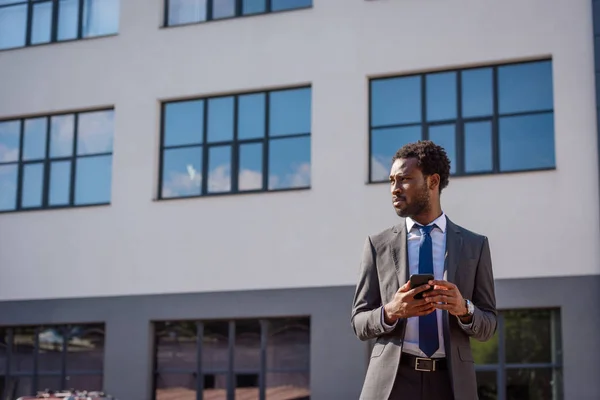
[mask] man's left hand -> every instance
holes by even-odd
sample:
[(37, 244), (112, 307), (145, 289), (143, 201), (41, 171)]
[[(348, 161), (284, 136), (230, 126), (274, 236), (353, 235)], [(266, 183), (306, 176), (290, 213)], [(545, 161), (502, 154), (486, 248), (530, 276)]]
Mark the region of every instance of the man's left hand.
[(442, 310), (446, 310), (451, 314), (459, 317), (464, 315), (467, 313), (467, 309), (465, 301), (456, 285), (447, 281), (439, 280), (433, 280), (428, 283), (435, 289), (429, 292), (428, 292), (423, 295), (429, 303), (433, 303), (434, 307)]

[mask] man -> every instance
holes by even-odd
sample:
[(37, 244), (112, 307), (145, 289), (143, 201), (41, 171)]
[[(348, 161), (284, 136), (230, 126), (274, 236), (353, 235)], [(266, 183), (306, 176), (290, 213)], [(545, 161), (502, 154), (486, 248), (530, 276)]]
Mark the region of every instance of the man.
[[(393, 206), (401, 220), (398, 225), (367, 238), (363, 253), (359, 279), (354, 297), (351, 321), (355, 333), (360, 340), (376, 339), (367, 371), (360, 400), (473, 400), (478, 398), (474, 365), (469, 338), (486, 341), (495, 334), (497, 323), (496, 302), (490, 250), (487, 238), (469, 231), (453, 223), (442, 211), (440, 197), (449, 180), (450, 162), (444, 149), (430, 141), (421, 141), (403, 146), (394, 156), (389, 179)], [(410, 275), (429, 272), (435, 278), (424, 285), (412, 288), (409, 281)], [(414, 299), (418, 293), (422, 293), (423, 299)]]

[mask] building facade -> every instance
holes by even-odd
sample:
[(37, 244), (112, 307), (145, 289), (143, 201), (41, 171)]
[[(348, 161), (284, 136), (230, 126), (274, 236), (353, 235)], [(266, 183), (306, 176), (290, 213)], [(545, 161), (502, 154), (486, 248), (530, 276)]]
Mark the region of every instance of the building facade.
[(0, 0), (0, 389), (5, 400), (47, 388), (103, 389), (121, 399), (290, 399), (336, 400), (358, 398), (370, 354), (369, 343), (359, 342), (350, 328), (350, 311), (364, 239), (397, 223), (385, 181), (391, 155), (405, 142), (426, 138), (444, 145), (452, 161), (452, 177), (442, 196), (443, 211), (455, 222), (490, 239), (500, 316), (497, 335), (488, 343), (472, 343), (481, 399), (599, 399), (600, 389), (594, 355), (600, 348), (600, 313), (593, 311), (600, 279), (598, 92), (600, 13), (595, 0), (505, 1), (501, 3), (375, 0)]

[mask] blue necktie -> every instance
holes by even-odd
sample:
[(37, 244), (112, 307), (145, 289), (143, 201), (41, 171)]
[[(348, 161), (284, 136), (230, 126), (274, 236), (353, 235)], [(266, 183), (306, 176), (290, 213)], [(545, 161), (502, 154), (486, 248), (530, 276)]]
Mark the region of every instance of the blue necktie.
[[(439, 347), (437, 320), (436, 312), (435, 311), (427, 315), (419, 317), (419, 347), (429, 358), (435, 353)], [(435, 225), (428, 226), (419, 226), (421, 233), (421, 237), (419, 253), (419, 274), (434, 274), (433, 266), (432, 241), (430, 233)]]

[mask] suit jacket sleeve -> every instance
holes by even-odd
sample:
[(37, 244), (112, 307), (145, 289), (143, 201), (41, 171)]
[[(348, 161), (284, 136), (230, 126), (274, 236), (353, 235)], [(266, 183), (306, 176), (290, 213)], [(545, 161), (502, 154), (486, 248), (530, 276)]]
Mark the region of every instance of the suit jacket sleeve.
[(486, 236), (483, 243), (476, 273), (472, 302), (474, 306), (474, 313), (471, 325), (458, 325), (470, 336), (480, 341), (488, 341), (494, 334), (497, 327), (497, 314), (493, 272), (489, 242)]
[(356, 335), (359, 339), (365, 341), (379, 336), (390, 331), (386, 330), (382, 323), (382, 317), (383, 307), (380, 292), (379, 280), (376, 262), (375, 250), (370, 237), (365, 240), (358, 283), (355, 292), (351, 316), (351, 324)]

